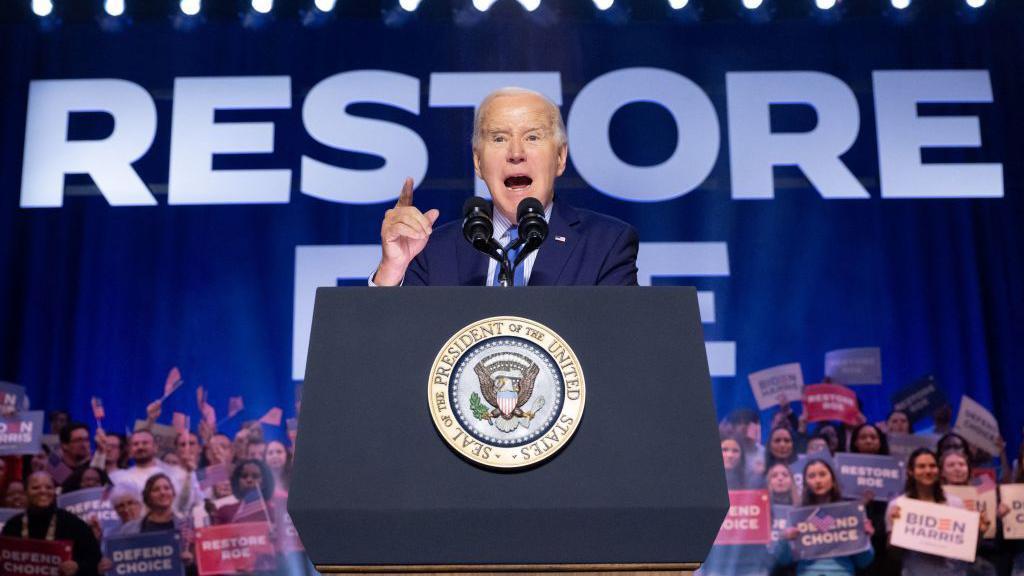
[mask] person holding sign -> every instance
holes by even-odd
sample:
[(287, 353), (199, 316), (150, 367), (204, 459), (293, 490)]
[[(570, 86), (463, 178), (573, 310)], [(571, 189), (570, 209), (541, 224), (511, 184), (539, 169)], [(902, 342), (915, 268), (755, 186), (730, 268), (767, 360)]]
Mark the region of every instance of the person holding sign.
[[(887, 532), (892, 532), (892, 522), (900, 517), (900, 499), (907, 498), (919, 500), (931, 503), (942, 504), (963, 509), (964, 505), (961, 499), (951, 495), (947, 496), (942, 489), (939, 478), (939, 466), (935, 453), (926, 448), (919, 448), (912, 453), (908, 461), (905, 491), (903, 495), (889, 502), (886, 514), (886, 524)], [(911, 550), (904, 550), (902, 556), (902, 575), (907, 576), (925, 574), (932, 576), (966, 576), (968, 564), (962, 561)]]
[(29, 476), (27, 490), (28, 505), (26, 511), (13, 517), (5, 523), (1, 535), (9, 537), (53, 541), (59, 540), (72, 542), (72, 560), (61, 563), (59, 569), (62, 576), (96, 576), (101, 557), (100, 546), (89, 526), (75, 515), (56, 506), (56, 487), (53, 477), (46, 471), (37, 471)]
[[(968, 457), (963, 452), (956, 450), (948, 450), (939, 456), (939, 463), (941, 482), (943, 486), (959, 486), (970, 487), (973, 476), (972, 472), (973, 468)], [(1000, 553), (999, 544), (995, 538), (979, 538), (978, 545), (978, 556), (970, 572), (974, 574), (996, 574), (995, 559)], [(965, 500), (965, 507), (970, 510), (980, 512), (979, 523), (980, 531), (983, 535), (992, 528), (992, 520), (989, 514), (979, 508), (980, 500)], [(1002, 505), (1000, 505), (1000, 515), (1004, 514)], [(992, 486), (993, 494), (996, 486)], [(998, 529), (997, 534), (1002, 531)]]
[[(802, 502), (803, 506), (814, 506), (842, 502), (842, 496), (832, 468), (828, 463), (820, 459), (811, 459), (804, 468), (803, 479), (804, 490)], [(853, 576), (858, 569), (863, 569), (870, 565), (874, 557), (874, 550), (870, 545), (867, 550), (848, 556), (800, 560), (797, 564), (797, 574), (811, 576), (836, 576), (840, 575)], [(785, 530), (777, 548), (778, 562), (784, 565), (793, 564), (791, 542), (799, 536), (799, 529), (795, 526), (790, 526)], [(869, 537), (875, 532), (870, 521), (864, 521), (863, 530)]]
[[(890, 455), (886, 434), (873, 424), (865, 423), (858, 426), (852, 431), (850, 439), (850, 452), (854, 453), (884, 456)], [(887, 503), (875, 499), (876, 494), (873, 490), (867, 489), (861, 495), (864, 503), (867, 516), (872, 524), (881, 526), (884, 522)], [(872, 536), (872, 545), (878, 553), (871, 567), (875, 568), (885, 564), (886, 540), (886, 535), (883, 531), (879, 531)]]
[[(176, 492), (173, 484), (168, 476), (162, 472), (149, 477), (142, 492), (143, 502), (149, 511), (145, 515), (124, 525), (120, 531), (118, 536), (125, 536), (146, 533), (166, 531), (175, 531), (180, 533), (186, 526), (187, 520), (175, 513), (174, 507)], [(182, 563), (187, 567), (194, 563), (194, 555), (188, 546), (183, 546), (181, 554)]]

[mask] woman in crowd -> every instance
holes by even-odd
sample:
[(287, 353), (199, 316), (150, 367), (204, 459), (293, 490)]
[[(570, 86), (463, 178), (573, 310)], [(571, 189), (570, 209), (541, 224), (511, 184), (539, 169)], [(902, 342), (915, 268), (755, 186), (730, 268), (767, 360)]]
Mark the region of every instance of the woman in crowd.
[[(832, 469), (828, 463), (820, 459), (812, 459), (805, 465), (803, 476), (804, 491), (801, 506), (815, 506), (840, 502), (842, 498), (839, 487)], [(852, 555), (821, 559), (800, 560), (797, 564), (797, 574), (812, 576), (851, 576), (859, 569), (863, 569), (870, 565), (874, 557), (873, 547), (869, 546), (868, 550)], [(790, 542), (799, 535), (797, 527), (788, 527), (784, 533), (784, 538), (779, 541), (777, 552), (780, 564), (793, 564)], [(869, 519), (864, 526), (864, 532), (870, 537), (875, 531)]]
[(126, 447), (126, 440), (123, 434), (106, 432), (99, 428), (95, 434), (95, 440), (96, 450), (89, 466), (103, 469), (107, 475), (117, 470), (127, 468), (128, 454)]
[[(181, 532), (186, 526), (187, 519), (176, 514), (174, 507), (176, 492), (173, 484), (168, 476), (162, 473), (157, 473), (149, 478), (146, 482), (142, 492), (142, 498), (147, 510), (145, 514), (124, 524), (119, 532), (121, 536), (145, 533), (169, 531)], [(194, 555), (189, 544), (183, 541), (181, 553), (182, 564), (190, 571), (194, 563)]]
[(772, 505), (779, 505), (794, 506), (800, 504), (799, 491), (797, 487), (792, 473), (788, 465), (778, 462), (768, 469), (767, 476), (767, 483), (769, 490)]
[(3, 501), (3, 507), (7, 508), (24, 509), (27, 505), (27, 499), (23, 482), (14, 480), (9, 483)]
[(816, 436), (820, 436), (826, 439), (828, 444), (829, 449), (832, 454), (845, 450), (845, 436), (843, 432), (833, 424), (829, 422), (824, 422), (819, 425), (815, 433)]
[[(969, 459), (963, 452), (951, 449), (941, 454), (939, 458), (939, 463), (941, 482), (943, 486), (971, 486), (973, 477), (973, 469)], [(974, 564), (970, 566), (967, 572), (969, 576), (996, 576), (997, 572), (996, 565), (1000, 554), (1001, 530), (997, 530), (997, 536), (993, 539), (978, 538), (978, 555)], [(980, 531), (984, 534), (990, 527), (990, 520), (983, 514), (980, 521)], [(1004, 506), (1000, 505), (1000, 516), (1009, 511)], [(972, 506), (967, 506), (968, 509), (978, 511)]]
[(734, 490), (754, 489), (763, 487), (763, 482), (759, 482), (757, 476), (748, 475), (742, 441), (734, 437), (725, 437), (720, 440), (723, 462), (726, 474), (726, 482), (729, 489)]
[(911, 434), (911, 426), (909, 417), (907, 413), (901, 410), (894, 410), (891, 411), (886, 420), (886, 431), (890, 434)]
[(101, 557), (100, 546), (92, 531), (86, 523), (70, 512), (57, 508), (56, 503), (56, 485), (51, 475), (47, 472), (33, 472), (28, 479), (26, 512), (16, 515), (3, 525), (2, 535), (10, 537), (53, 541), (58, 539), (72, 542), (72, 560), (62, 562), (59, 567), (60, 576), (94, 576), (98, 574), (98, 567)]
[[(886, 456), (890, 454), (886, 434), (873, 424), (865, 423), (854, 428), (850, 437), (850, 453)], [(873, 525), (880, 526), (884, 525), (887, 502), (875, 500), (875, 493), (871, 490), (866, 490), (860, 495), (864, 504), (867, 518)], [(872, 544), (877, 553), (868, 572), (875, 573), (881, 571), (881, 566), (886, 565), (887, 541), (885, 532), (879, 529), (872, 537)]]
[(773, 428), (769, 436), (769, 440), (767, 449), (768, 453), (766, 464), (767, 468), (771, 468), (774, 464), (779, 462), (789, 465), (796, 461), (797, 457), (793, 433), (788, 426), (781, 426)]
[(67, 494), (82, 489), (109, 486), (111, 483), (107, 473), (101, 468), (88, 467), (74, 472), (62, 483), (62, 493)]
[[(926, 448), (919, 448), (913, 451), (908, 460), (906, 481), (904, 494), (889, 503), (886, 515), (886, 530), (891, 533), (893, 521), (900, 517), (900, 501), (905, 498), (946, 505), (964, 509), (962, 500), (954, 496), (945, 494), (941, 487), (938, 460), (935, 453)], [(902, 575), (907, 576), (923, 575), (932, 576), (965, 576), (968, 563), (915, 551), (903, 550), (901, 554), (902, 558)]]
[(253, 459), (241, 461), (232, 472), (231, 481), (232, 491), (238, 502), (226, 505), (216, 510), (213, 516), (213, 524), (226, 524), (234, 522), (244, 502), (258, 499), (263, 501), (263, 511), (255, 514), (244, 514), (244, 521), (272, 521), (273, 517), (272, 503), (268, 501), (268, 495), (273, 495), (275, 485), (272, 473), (262, 461)]
[(273, 440), (267, 443), (264, 459), (273, 476), (276, 488), (273, 496), (278, 499), (287, 498), (292, 465), (292, 456), (283, 443), (277, 440)]
[(834, 453), (831, 448), (827, 437), (821, 434), (816, 434), (808, 440), (806, 450), (807, 455), (828, 452), (829, 456), (834, 456)]
[[(126, 525), (142, 518), (143, 506), (141, 494), (134, 484), (117, 484), (111, 490), (108, 499), (122, 524), (103, 534), (97, 538), (119, 536)], [(94, 525), (94, 531), (99, 525)]]

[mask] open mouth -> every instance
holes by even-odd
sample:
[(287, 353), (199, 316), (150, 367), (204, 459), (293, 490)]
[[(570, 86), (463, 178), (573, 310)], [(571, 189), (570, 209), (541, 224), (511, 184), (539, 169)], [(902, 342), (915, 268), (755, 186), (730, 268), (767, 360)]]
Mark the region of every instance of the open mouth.
[(506, 188), (513, 190), (520, 190), (529, 187), (532, 183), (532, 178), (524, 175), (512, 176), (505, 179), (504, 182)]

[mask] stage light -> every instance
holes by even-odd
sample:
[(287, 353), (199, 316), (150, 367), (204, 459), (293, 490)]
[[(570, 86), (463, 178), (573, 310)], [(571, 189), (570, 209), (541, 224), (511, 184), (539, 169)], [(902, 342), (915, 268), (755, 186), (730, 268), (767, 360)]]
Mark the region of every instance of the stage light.
[(201, 0), (181, 0), (179, 5), (181, 12), (188, 16), (195, 16), (200, 12), (201, 8)]
[(532, 12), (536, 10), (541, 4), (541, 0), (517, 0), (526, 11)]
[(115, 17), (121, 16), (124, 12), (125, 8), (125, 4), (124, 0), (105, 0), (104, 5), (105, 12), (110, 16)]
[(763, 0), (742, 0), (742, 3), (745, 8), (749, 10), (754, 10), (762, 6)]
[(689, 0), (668, 0), (669, 6), (675, 10), (679, 10), (685, 8), (688, 4)]
[(475, 9), (480, 12), (484, 12), (488, 10), (497, 0), (472, 0), (472, 3)]
[(593, 0), (594, 4), (597, 9), (601, 11), (605, 11), (611, 8), (614, 3), (614, 0)]
[(322, 12), (330, 12), (334, 9), (336, 4), (336, 0), (314, 0), (314, 4), (317, 9)]
[(51, 0), (32, 0), (31, 7), (34, 14), (40, 17), (45, 17), (50, 15), (53, 10), (53, 4)]
[(891, 4), (894, 8), (898, 10), (902, 10), (908, 8), (911, 2), (910, 0), (891, 0)]
[(836, 6), (837, 0), (815, 0), (816, 7), (821, 10), (829, 10)]
[(418, 7), (421, 0), (399, 0), (399, 5), (403, 10), (407, 12), (411, 12), (415, 11)]
[(972, 8), (981, 8), (986, 4), (986, 0), (966, 0), (967, 5)]
[(273, 6), (273, 0), (251, 0), (251, 5), (253, 10), (261, 14), (268, 14), (272, 10)]

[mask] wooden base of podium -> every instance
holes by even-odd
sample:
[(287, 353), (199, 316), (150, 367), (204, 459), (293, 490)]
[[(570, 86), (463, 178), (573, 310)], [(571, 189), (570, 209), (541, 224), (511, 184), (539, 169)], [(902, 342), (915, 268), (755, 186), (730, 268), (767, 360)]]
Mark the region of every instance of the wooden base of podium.
[(541, 565), (464, 565), (380, 566), (351, 566), (319, 565), (315, 566), (318, 571), (325, 574), (335, 573), (356, 574), (428, 574), (432, 576), (525, 576), (539, 574), (557, 574), (561, 576), (692, 576), (700, 566), (700, 563), (681, 563), (679, 564), (563, 564)]

